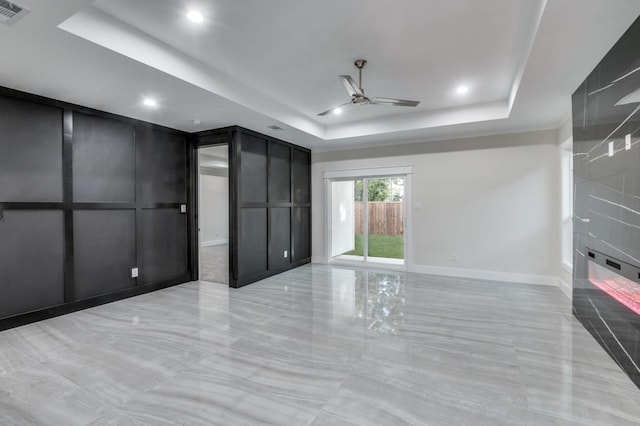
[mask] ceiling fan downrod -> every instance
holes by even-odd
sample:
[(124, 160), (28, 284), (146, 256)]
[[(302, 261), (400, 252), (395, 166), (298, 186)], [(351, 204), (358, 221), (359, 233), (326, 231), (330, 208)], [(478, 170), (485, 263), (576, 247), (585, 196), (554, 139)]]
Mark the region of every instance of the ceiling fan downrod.
[(365, 65), (366, 65), (367, 61), (363, 59), (359, 59), (355, 60), (354, 65), (358, 68), (359, 72), (359, 86), (360, 90), (364, 93), (362, 82), (362, 70)]

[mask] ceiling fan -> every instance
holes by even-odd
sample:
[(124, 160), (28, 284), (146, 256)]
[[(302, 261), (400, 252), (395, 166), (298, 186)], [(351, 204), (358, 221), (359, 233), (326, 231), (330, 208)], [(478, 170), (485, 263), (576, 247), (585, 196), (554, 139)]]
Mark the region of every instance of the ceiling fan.
[(387, 98), (378, 98), (380, 97), (369, 98), (366, 96), (362, 87), (362, 68), (366, 65), (367, 61), (363, 59), (359, 59), (354, 62), (354, 64), (359, 71), (359, 83), (358, 85), (350, 75), (339, 75), (347, 91), (351, 97), (351, 101), (318, 114), (318, 116), (325, 116), (331, 112), (340, 113), (343, 107), (351, 105), (383, 105), (394, 106), (415, 107), (421, 102), (417, 101)]

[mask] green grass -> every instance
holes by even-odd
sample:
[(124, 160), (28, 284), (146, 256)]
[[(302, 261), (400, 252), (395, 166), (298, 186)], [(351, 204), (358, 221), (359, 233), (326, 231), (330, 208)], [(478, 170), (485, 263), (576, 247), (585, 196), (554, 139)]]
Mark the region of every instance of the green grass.
[[(404, 240), (402, 235), (395, 236), (393, 235), (384, 235), (370, 234), (368, 237), (368, 247), (369, 245), (368, 256), (371, 257), (393, 258), (404, 259)], [(363, 256), (363, 241), (362, 234), (355, 234), (355, 249), (342, 254), (349, 255)]]

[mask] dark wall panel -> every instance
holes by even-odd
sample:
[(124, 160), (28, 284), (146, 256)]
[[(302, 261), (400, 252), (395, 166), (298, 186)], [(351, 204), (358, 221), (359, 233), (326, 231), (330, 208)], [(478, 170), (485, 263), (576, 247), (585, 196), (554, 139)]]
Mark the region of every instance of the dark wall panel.
[(135, 202), (135, 158), (134, 125), (127, 122), (79, 113), (73, 113), (73, 163), (74, 201), (93, 202)]
[(23, 100), (0, 96), (0, 201), (13, 202), (61, 202), (63, 198), (62, 186), (62, 109)]
[(240, 214), (239, 222), (240, 228), (240, 232), (238, 244), (239, 259), (238, 260), (239, 269), (238, 273), (240, 279), (267, 271), (268, 247), (267, 233), (268, 227), (267, 214), (268, 208), (242, 208)]
[(270, 191), (269, 202), (291, 202), (291, 174), (290, 147), (276, 143), (271, 143), (270, 147), (270, 161), (269, 190)]
[(74, 211), (75, 289), (75, 299), (82, 299), (109, 293), (135, 286), (135, 280), (130, 278), (131, 268), (135, 266), (135, 210), (118, 210), (96, 211)]
[(15, 210), (3, 212), (4, 218), (0, 220), (0, 318), (54, 306), (64, 303), (64, 284), (63, 269), (64, 247), (64, 223), (62, 211), (36, 211)]
[(311, 202), (310, 193), (310, 153), (308, 152), (297, 149), (293, 149), (292, 154), (292, 168), (293, 190), (294, 202), (303, 204)]
[[(193, 229), (194, 215), (180, 213), (180, 204), (192, 204), (195, 184), (188, 179), (194, 168), (190, 136), (186, 133), (5, 88), (0, 88), (0, 320), (0, 330), (187, 281), (194, 270), (194, 246), (189, 243), (189, 232)], [(131, 279), (131, 267), (139, 267), (140, 279)]]
[(309, 258), (311, 254), (310, 250), (311, 244), (310, 232), (311, 228), (310, 217), (310, 208), (306, 207), (297, 207), (293, 209), (293, 260), (294, 262)]
[[(270, 269), (280, 269), (287, 266), (291, 263), (291, 215), (290, 208), (271, 208), (271, 242)], [(285, 258), (284, 254), (285, 250), (287, 252)]]
[(141, 160), (141, 169), (139, 173), (142, 201), (160, 203), (186, 203), (186, 172), (187, 168), (186, 153), (186, 136), (157, 130), (143, 126), (136, 126), (136, 138), (139, 155)]
[(142, 255), (140, 265), (140, 277), (145, 284), (168, 280), (184, 275), (188, 272), (187, 253), (187, 216), (183, 214), (176, 208), (169, 209), (143, 209), (142, 214), (142, 238), (141, 247)]
[[(196, 146), (205, 145), (211, 135), (224, 133), (230, 135), (230, 209), (231, 226), (230, 243), (230, 286), (239, 287), (310, 261), (310, 155), (310, 150), (239, 127), (232, 127), (195, 135)], [(297, 219), (293, 217), (295, 211), (298, 215)], [(297, 245), (297, 254), (294, 245)]]
[(267, 163), (267, 141), (247, 134), (243, 134), (241, 146), (241, 169), (239, 178), (239, 182), (242, 202), (267, 202)]

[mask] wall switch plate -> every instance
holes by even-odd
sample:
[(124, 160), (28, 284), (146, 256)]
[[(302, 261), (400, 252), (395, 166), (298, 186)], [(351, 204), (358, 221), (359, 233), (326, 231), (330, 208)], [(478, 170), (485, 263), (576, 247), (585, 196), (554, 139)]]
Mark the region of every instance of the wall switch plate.
[(286, 250), (284, 250), (284, 258), (287, 258), (288, 256), (288, 251)]
[(611, 157), (614, 155), (614, 141), (609, 141), (608, 148), (608, 156)]
[(139, 275), (139, 271), (137, 267), (135, 267), (131, 269), (131, 278), (137, 278)]
[(451, 254), (451, 260), (452, 262), (456, 262), (457, 260), (457, 254), (453, 253), (455, 254)]
[(625, 150), (630, 150), (631, 148), (631, 134), (627, 134), (625, 137)]
[(186, 204), (181, 204), (180, 207), (180, 213), (184, 214), (185, 213), (187, 212), (187, 208)]

